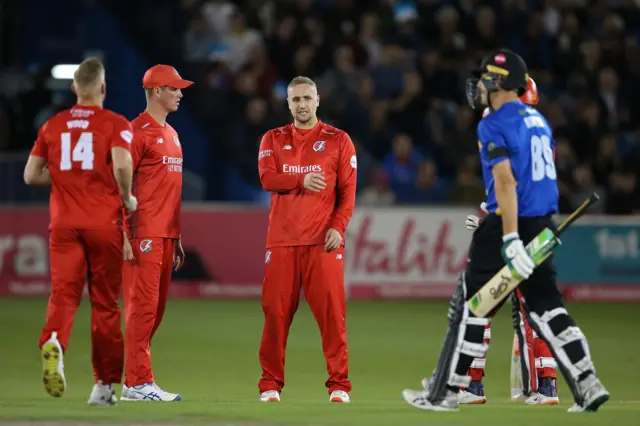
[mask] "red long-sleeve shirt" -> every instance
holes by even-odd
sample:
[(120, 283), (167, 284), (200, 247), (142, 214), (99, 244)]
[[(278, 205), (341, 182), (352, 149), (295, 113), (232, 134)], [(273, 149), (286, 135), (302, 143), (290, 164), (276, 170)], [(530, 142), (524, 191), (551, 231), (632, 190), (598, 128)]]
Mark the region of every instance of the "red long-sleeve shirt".
[[(352, 216), (355, 204), (357, 165), (355, 149), (349, 136), (343, 131), (319, 121), (314, 128), (307, 130), (297, 128), (292, 124), (268, 131), (262, 138), (258, 158), (259, 175), (264, 189), (272, 192), (267, 241), (267, 248), (280, 246), (323, 245), (327, 231), (332, 227), (343, 235)], [(304, 175), (312, 172), (323, 173), (327, 187), (318, 193), (303, 188)]]

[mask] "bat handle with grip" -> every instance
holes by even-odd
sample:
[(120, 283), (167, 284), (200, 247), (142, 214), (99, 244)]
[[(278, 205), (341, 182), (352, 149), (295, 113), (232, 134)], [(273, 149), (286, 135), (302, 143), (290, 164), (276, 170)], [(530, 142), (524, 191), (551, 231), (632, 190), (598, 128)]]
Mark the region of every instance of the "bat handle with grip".
[(596, 203), (600, 198), (595, 192), (586, 200), (566, 219), (558, 226), (557, 231), (558, 233), (562, 233), (566, 228), (574, 222), (586, 212), (587, 208)]

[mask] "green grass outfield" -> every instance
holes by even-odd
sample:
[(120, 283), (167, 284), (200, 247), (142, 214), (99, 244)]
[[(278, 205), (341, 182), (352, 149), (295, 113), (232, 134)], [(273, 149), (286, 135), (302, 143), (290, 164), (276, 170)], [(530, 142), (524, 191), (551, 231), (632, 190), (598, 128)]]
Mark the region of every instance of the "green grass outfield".
[(46, 300), (0, 299), (0, 384), (0, 424), (78, 425), (105, 422), (109, 424), (242, 425), (374, 425), (397, 426), (422, 425), (541, 425), (640, 425), (640, 334), (639, 330), (640, 306), (631, 304), (568, 304), (569, 308), (589, 339), (600, 377), (613, 397), (597, 414), (566, 414), (572, 402), (564, 382), (560, 380), (561, 406), (531, 407), (509, 401), (509, 364), (512, 335), (509, 305), (494, 320), (485, 384), (488, 402), (485, 406), (462, 406), (459, 413), (434, 413), (421, 411), (404, 404), (400, 394), (404, 387), (419, 387), (419, 380), (430, 373), (435, 363), (446, 326), (446, 303), (408, 302), (353, 302), (349, 304), (348, 324), (353, 402), (349, 405), (330, 404), (324, 384), (326, 373), (317, 328), (307, 306), (302, 304), (292, 327), (287, 357), (287, 382), (280, 405), (258, 403), (257, 381), (260, 373), (257, 356), (262, 326), (262, 312), (258, 301), (170, 301), (164, 321), (154, 341), (153, 351), (154, 369), (158, 383), (169, 391), (182, 393), (183, 401), (178, 403), (122, 403), (117, 407), (89, 407), (86, 403), (92, 384), (88, 301), (84, 301), (78, 313), (70, 347), (65, 359), (68, 392), (61, 400), (46, 395), (40, 380), (39, 354), (36, 345), (45, 312)]

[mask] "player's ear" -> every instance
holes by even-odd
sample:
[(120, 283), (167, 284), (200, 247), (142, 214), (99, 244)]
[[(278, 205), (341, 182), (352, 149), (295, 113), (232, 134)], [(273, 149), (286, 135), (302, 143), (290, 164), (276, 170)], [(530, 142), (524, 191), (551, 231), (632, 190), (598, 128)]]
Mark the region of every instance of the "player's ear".
[(105, 95), (106, 93), (106, 84), (104, 83), (102, 83), (100, 87), (100, 91), (101, 95)]
[(316, 102), (316, 107), (318, 107), (320, 103), (320, 97), (321, 96), (317, 95)]
[(71, 89), (73, 93), (77, 95), (77, 91), (76, 89), (75, 84), (73, 81), (71, 84)]

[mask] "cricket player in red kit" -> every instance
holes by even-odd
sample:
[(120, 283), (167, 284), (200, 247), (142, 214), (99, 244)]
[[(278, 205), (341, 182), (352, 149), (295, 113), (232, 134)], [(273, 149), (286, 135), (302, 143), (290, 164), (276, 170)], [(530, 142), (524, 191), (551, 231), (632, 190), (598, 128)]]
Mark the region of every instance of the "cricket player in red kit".
[(325, 384), (329, 391), (331, 402), (350, 402), (349, 393), (351, 384), (348, 378), (348, 352), (346, 330), (346, 307), (343, 266), (344, 234), (352, 215), (355, 203), (357, 161), (353, 143), (345, 132), (321, 122), (316, 116), (319, 100), (315, 83), (307, 77), (296, 77), (288, 86), (288, 104), (294, 120), (292, 124), (268, 131), (262, 139), (258, 156), (259, 173), (263, 188), (272, 192), (265, 260), (265, 274), (262, 291), (262, 304), (265, 320), (259, 355), (262, 373), (259, 383), (260, 401), (279, 401), (284, 382), (285, 352), (289, 329), (298, 306), (301, 288), (319, 326), (329, 377)]
[(180, 218), (182, 187), (182, 168), (183, 158), (181, 145), (177, 132), (166, 122), (167, 114), (177, 111), (182, 95), (181, 90), (190, 86), (194, 83), (183, 79), (172, 66), (156, 65), (148, 70), (143, 77), (143, 86), (146, 92), (147, 108), (132, 122), (134, 138), (131, 150), (134, 170), (133, 192), (140, 202), (140, 208), (129, 218), (127, 235), (125, 239), (124, 288), (124, 300), (126, 335), (126, 354), (125, 379), (121, 401), (180, 401), (180, 395), (164, 391), (155, 383), (151, 365), (150, 343), (161, 322), (165, 310), (173, 265), (178, 270), (185, 260), (180, 238)]
[(121, 290), (123, 204), (130, 211), (135, 211), (137, 202), (131, 193), (132, 168), (130, 152), (132, 129), (127, 119), (102, 107), (105, 95), (105, 71), (102, 63), (95, 57), (83, 61), (75, 73), (72, 88), (77, 96), (77, 105), (50, 118), (40, 129), (24, 172), (25, 183), (32, 185), (51, 185), (50, 206), (50, 247), (51, 293), (48, 304), (46, 322), (39, 339), (43, 364), (42, 378), (46, 392), (55, 397), (61, 397), (66, 389), (63, 356), (68, 349), (72, 325), (87, 280), (92, 312), (92, 359), (95, 382), (88, 403), (94, 405), (114, 405), (117, 400), (110, 385), (121, 382), (124, 359), (124, 345), (121, 329), (121, 316), (118, 300)]

